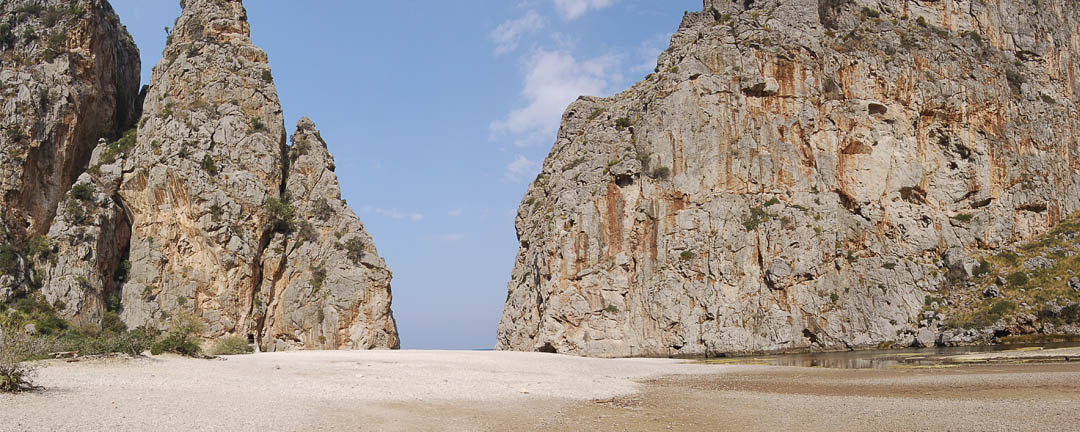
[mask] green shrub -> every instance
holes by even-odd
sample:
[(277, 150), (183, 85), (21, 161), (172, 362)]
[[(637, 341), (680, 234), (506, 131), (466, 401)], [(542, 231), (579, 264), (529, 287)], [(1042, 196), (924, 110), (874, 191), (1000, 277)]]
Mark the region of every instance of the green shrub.
[(19, 269), (19, 257), (15, 248), (8, 244), (0, 245), (0, 275), (15, 275)]
[(178, 312), (172, 317), (169, 330), (151, 346), (151, 355), (158, 355), (165, 352), (170, 352), (188, 356), (201, 356), (202, 350), (198, 339), (205, 330), (205, 324), (190, 312)]
[(249, 122), (250, 130), (255, 132), (264, 131), (266, 128), (264, 124), (260, 118), (256, 117), (251, 117)]
[(861, 12), (863, 16), (870, 18), (876, 18), (880, 17), (880, 12), (876, 10), (866, 7), (862, 7)]
[(103, 313), (101, 326), (102, 332), (118, 335), (127, 332), (127, 326), (121, 319), (118, 313), (110, 311), (107, 311)]
[(271, 228), (274, 232), (289, 234), (295, 231), (296, 227), (295, 218), (296, 209), (291, 203), (287, 196), (285, 199), (269, 198), (264, 206), (270, 217), (269, 219)]
[(337, 248), (347, 251), (347, 257), (355, 264), (360, 265), (365, 253), (364, 249), (365, 247), (364, 241), (357, 237), (355, 237), (344, 243), (338, 243)]
[(215, 176), (220, 172), (216, 164), (215, 159), (211, 155), (206, 154), (200, 164), (201, 168), (211, 176)]
[(952, 219), (962, 223), (966, 223), (971, 221), (975, 217), (971, 214), (963, 213), (964, 214), (959, 214), (952, 216)]
[(33, 365), (24, 361), (41, 355), (42, 351), (35, 345), (35, 341), (23, 333), (20, 328), (10, 323), (0, 327), (0, 332), (3, 336), (0, 340), (0, 393), (16, 393), (33, 390), (34, 386), (32, 380), (34, 369)]
[(893, 270), (896, 268), (896, 264), (894, 263), (884, 263), (881, 267), (887, 270)]
[(615, 125), (617, 130), (621, 131), (626, 129), (630, 127), (632, 123), (630, 119), (626, 117), (621, 117), (616, 120)]
[(615, 314), (619, 313), (619, 309), (617, 306), (613, 305), (607, 305), (609, 306), (605, 307), (604, 311), (610, 313)]
[(114, 163), (120, 157), (126, 156), (129, 151), (137, 144), (137, 128), (132, 128), (125, 132), (121, 138), (114, 142), (109, 144), (102, 153), (99, 162), (102, 166)]
[(1010, 313), (1016, 310), (1017, 306), (1016, 304), (1010, 301), (1006, 300), (1001, 300), (997, 302), (990, 308), (989, 313), (992, 316), (999, 318), (1008, 313)]
[(991, 270), (991, 265), (988, 261), (984, 259), (980, 259), (979, 264), (973, 271), (973, 275), (977, 277), (982, 276), (988, 274)]
[(233, 355), (250, 354), (254, 352), (254, 347), (248, 343), (246, 338), (236, 335), (224, 337), (218, 340), (212, 348), (211, 353), (216, 356), (225, 355)]
[(87, 183), (80, 183), (72, 187), (71, 192), (71, 196), (79, 201), (88, 202), (93, 202), (96, 189), (93, 184)]
[(667, 180), (671, 175), (671, 170), (667, 167), (659, 167), (656, 170), (655, 169), (650, 177), (663, 180)]
[(67, 39), (67, 35), (62, 32), (51, 34), (47, 42), (45, 53), (45, 57), (46, 61), (52, 61), (57, 57), (67, 52), (65, 46)]
[(269, 69), (264, 69), (261, 74), (261, 76), (262, 80), (266, 83), (272, 83), (273, 79), (272, 71)]
[(694, 252), (687, 250), (685, 251), (684, 251), (680, 254), (680, 258), (685, 261), (688, 261), (694, 259), (696, 255)]
[(830, 299), (832, 303), (837, 303), (839, 300), (839, 295), (835, 293), (831, 293), (833, 294), (830, 294)]
[(762, 207), (755, 207), (750, 210), (750, 215), (743, 220), (743, 225), (748, 232), (756, 229), (763, 223), (768, 220), (770, 216), (765, 211)]
[(313, 209), (313, 215), (317, 218), (322, 221), (326, 221), (330, 220), (334, 213), (332, 208), (329, 204), (327, 198), (321, 198), (314, 202)]
[(1028, 276), (1023, 271), (1019, 271), (1011, 274), (1007, 277), (1007, 281), (1011, 287), (1022, 287), (1026, 285), (1029, 281)]
[(312, 276), (310, 281), (313, 290), (312, 293), (317, 293), (322, 287), (325, 281), (327, 276), (327, 272), (325, 268), (319, 267), (312, 270)]
[(47, 235), (41, 235), (31, 239), (28, 243), (27, 248), (27, 254), (32, 257), (38, 256), (39, 257), (47, 257), (51, 252), (52, 246)]
[(12, 28), (9, 24), (5, 23), (0, 25), (0, 49), (7, 47), (13, 47), (15, 40), (15, 36), (12, 32)]

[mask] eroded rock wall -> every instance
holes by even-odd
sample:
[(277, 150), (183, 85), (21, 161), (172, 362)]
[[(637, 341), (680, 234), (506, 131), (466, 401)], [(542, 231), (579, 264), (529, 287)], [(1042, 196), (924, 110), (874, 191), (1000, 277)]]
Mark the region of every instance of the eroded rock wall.
[[(302, 122), (290, 151), (281, 110), (266, 54), (251, 42), (246, 12), (240, 0), (186, 0), (168, 41), (163, 60), (154, 68), (135, 147), (124, 152), (123, 173), (117, 194), (121, 205), (130, 218), (130, 278), (122, 285), (122, 318), (129, 326), (160, 325), (178, 311), (192, 311), (208, 324), (207, 338), (229, 335), (247, 336), (265, 350), (308, 348), (397, 348), (399, 344), (390, 306), (390, 274), (365, 230), (341, 199), (330, 156), (310, 121)], [(348, 259), (354, 252), (333, 245), (354, 240), (363, 244), (353, 260)], [(316, 204), (330, 208), (317, 217), (311, 212)]]
[(68, 198), (68, 191), (87, 167), (92, 151), (100, 139), (114, 140), (133, 125), (137, 116), (140, 75), (139, 52), (109, 4), (101, 0), (60, 1), (56, 0), (12, 0), (0, 2), (0, 131), (0, 201), (4, 271), (0, 278), (0, 300), (35, 289), (45, 282), (42, 269), (33, 269), (30, 262), (47, 257), (53, 246), (46, 241), (59, 205)]
[(372, 238), (352, 211), (342, 199), (333, 158), (328, 152), (326, 144), (310, 119), (304, 118), (299, 121), (290, 146), (288, 178), (283, 196), (290, 211), (294, 213), (292, 225), (274, 235), (263, 257), (263, 282), (257, 295), (266, 307), (258, 313), (265, 315), (260, 331), (268, 349), (280, 350), (293, 348), (324, 349), (346, 348), (351, 349), (399, 348), (399, 341), (391, 308), (391, 273), (377, 251)]
[(688, 13), (653, 75), (613, 98), (582, 98), (568, 108), (554, 148), (523, 201), (517, 217), (519, 250), (497, 339), (498, 349), (539, 350), (598, 356), (692, 355), (792, 349), (838, 348), (914, 343), (920, 333), (936, 331), (937, 322), (923, 316), (926, 293), (944, 286), (951, 272), (971, 272), (971, 254), (998, 249), (1041, 233), (1079, 207), (1077, 90), (1080, 11), (1069, 1), (1043, 1), (1038, 9), (1014, 0), (941, 2), (812, 0), (735, 2), (706, 0), (704, 12)]

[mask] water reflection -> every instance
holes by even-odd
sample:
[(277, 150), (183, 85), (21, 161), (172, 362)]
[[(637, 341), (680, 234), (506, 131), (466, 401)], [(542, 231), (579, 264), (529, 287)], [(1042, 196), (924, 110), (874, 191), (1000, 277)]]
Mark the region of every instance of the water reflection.
[(902, 367), (936, 366), (950, 363), (950, 357), (958, 355), (1015, 350), (1034, 347), (1047, 349), (1079, 347), (1078, 343), (1050, 343), (1046, 344), (1001, 345), (966, 347), (945, 347), (918, 349), (878, 350), (823, 353), (811, 353), (732, 358), (725, 362), (740, 364), (762, 364), (776, 366), (811, 367), (846, 369), (882, 369)]

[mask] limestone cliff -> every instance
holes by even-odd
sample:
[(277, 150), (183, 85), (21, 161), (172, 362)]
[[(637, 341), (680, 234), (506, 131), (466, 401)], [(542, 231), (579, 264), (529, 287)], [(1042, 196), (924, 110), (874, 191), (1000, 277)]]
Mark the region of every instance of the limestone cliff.
[[(246, 12), (240, 0), (182, 0), (182, 14), (172, 27), (161, 62), (154, 68), (136, 127), (110, 142), (105, 141), (78, 151), (81, 165), (63, 187), (54, 205), (55, 222), (40, 229), (49, 248), (34, 266), (43, 286), (40, 293), (70, 320), (98, 323), (106, 310), (117, 312), (128, 326), (163, 326), (175, 313), (192, 312), (207, 324), (207, 339), (228, 335), (246, 336), (265, 350), (308, 348), (397, 348), (399, 344), (391, 310), (390, 273), (360, 222), (341, 199), (331, 157), (310, 120), (302, 121), (290, 148), (267, 55), (252, 43)], [(4, 116), (21, 125), (22, 119)]]
[(71, 187), (87, 167), (92, 150), (101, 138), (116, 140), (136, 119), (140, 72), (139, 52), (108, 2), (97, 0), (66, 1), (14, 0), (0, 2), (0, 165), (0, 235), (2, 270), (0, 277), (0, 302), (13, 295), (22, 294), (45, 283), (40, 273), (35, 278), (28, 262), (47, 256), (51, 246), (46, 239), (58, 207)]
[(612, 98), (582, 98), (568, 107), (554, 147), (524, 199), (516, 220), (520, 246), (497, 339), (498, 349), (539, 350), (595, 356), (699, 355), (738, 352), (935, 343), (943, 317), (924, 305), (928, 294), (953, 287), (976, 267), (974, 258), (1042, 234), (1080, 206), (1078, 118), (1080, 10), (1069, 0), (1043, 0), (1038, 8), (1016, 0), (978, 1), (839, 0), (749, 1), (706, 0), (703, 12), (688, 13), (651, 76)]

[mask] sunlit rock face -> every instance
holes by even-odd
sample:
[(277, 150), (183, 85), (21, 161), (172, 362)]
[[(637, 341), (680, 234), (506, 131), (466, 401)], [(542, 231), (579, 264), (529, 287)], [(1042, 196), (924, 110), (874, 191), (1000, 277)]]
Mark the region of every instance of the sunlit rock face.
[(0, 181), (4, 229), (0, 252), (0, 301), (26, 294), (41, 294), (63, 316), (80, 324), (99, 324), (107, 313), (117, 313), (128, 327), (164, 327), (173, 315), (189, 311), (206, 323), (208, 340), (232, 334), (249, 338), (264, 350), (398, 348), (399, 342), (391, 304), (390, 273), (360, 221), (342, 199), (332, 157), (310, 119), (301, 120), (290, 146), (266, 53), (252, 44), (246, 12), (240, 0), (181, 0), (182, 14), (171, 28), (163, 58), (154, 69), (147, 90), (139, 96), (139, 53), (107, 2), (100, 0), (69, 2), (25, 0), (0, 3), (4, 19), (0, 32), (1, 134)]
[[(66, 291), (78, 290), (67, 299), (73, 304), (60, 308), (72, 319), (100, 319), (104, 286), (102, 278), (111, 280), (111, 268), (106, 276), (95, 274), (84, 285), (75, 279), (84, 272), (70, 267), (76, 263), (52, 262), (52, 267), (62, 267), (48, 277), (44, 259), (52, 246), (44, 241), (54, 224), (58, 211), (69, 198), (69, 190), (87, 167), (93, 150), (100, 139), (115, 140), (137, 119), (140, 72), (139, 51), (108, 3), (103, 1), (12, 0), (0, 2), (0, 170), (0, 242), (3, 268), (0, 272), (0, 301), (41, 289), (52, 301), (67, 296)], [(87, 262), (87, 269), (98, 263), (95, 257), (79, 256), (78, 262)], [(79, 233), (66, 220), (59, 222), (70, 227), (69, 237)], [(96, 281), (96, 288), (88, 290), (82, 287)], [(69, 244), (61, 244), (56, 247), (76, 247)]]
[(923, 316), (926, 293), (946, 287), (953, 272), (971, 272), (973, 256), (1007, 247), (1040, 234), (1080, 207), (1077, 93), (1080, 10), (1067, 0), (1043, 1), (1038, 9), (1017, 1), (748, 1), (706, 0), (703, 12), (688, 13), (652, 75), (612, 98), (581, 98), (569, 107), (551, 154), (523, 200), (516, 222), (520, 244), (496, 341), (498, 349), (555, 352), (595, 356), (659, 356), (911, 344), (938, 324)]
[[(123, 319), (128, 325), (159, 324), (179, 310), (194, 310), (209, 326), (207, 337), (235, 334), (250, 337), (265, 350), (304, 348), (398, 348), (397, 332), (390, 309), (390, 274), (368, 235), (341, 199), (331, 157), (309, 121), (303, 122), (290, 148), (266, 54), (251, 43), (246, 12), (239, 0), (186, 0), (168, 41), (162, 61), (154, 69), (135, 148), (126, 159), (118, 195), (132, 216), (130, 249), (131, 279), (123, 287)], [(328, 205), (328, 219), (312, 220), (312, 207)]]

